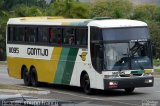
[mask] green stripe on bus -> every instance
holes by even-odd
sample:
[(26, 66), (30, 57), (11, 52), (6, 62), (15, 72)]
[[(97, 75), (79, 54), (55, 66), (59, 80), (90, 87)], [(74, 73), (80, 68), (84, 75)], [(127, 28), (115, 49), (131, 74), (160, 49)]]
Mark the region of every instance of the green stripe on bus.
[(54, 82), (55, 83), (61, 84), (61, 83), (63, 76), (64, 71), (66, 67), (67, 59), (70, 49), (71, 48), (62, 48), (61, 56), (60, 57), (59, 61), (58, 66), (55, 77)]
[(75, 62), (77, 55), (79, 49), (77, 48), (71, 48), (69, 52), (69, 55), (68, 56), (66, 65), (62, 80), (62, 83), (65, 84), (69, 85), (70, 83), (71, 78), (73, 71), (73, 67), (74, 69)]
[(144, 72), (144, 70), (138, 70), (134, 71), (131, 71), (131, 74), (143, 74)]

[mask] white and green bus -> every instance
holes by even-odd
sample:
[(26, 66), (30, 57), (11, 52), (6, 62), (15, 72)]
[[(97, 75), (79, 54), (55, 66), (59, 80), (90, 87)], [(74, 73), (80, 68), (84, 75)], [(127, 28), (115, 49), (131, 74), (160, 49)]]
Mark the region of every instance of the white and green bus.
[(110, 89), (125, 89), (125, 91), (129, 93), (133, 92), (134, 88), (139, 87), (153, 87), (154, 79), (152, 75), (153, 71), (152, 56), (152, 50), (148, 28), (147, 24), (143, 22), (134, 20), (120, 19), (95, 18), (93, 19), (65, 19), (62, 17), (21, 17), (19, 18), (10, 18), (7, 24), (7, 38), (6, 42), (7, 48), (7, 54), (8, 72), (10, 76), (16, 78), (24, 80), (24, 84), (28, 86), (38, 86), (39, 82), (43, 82), (57, 84), (61, 84), (82, 87), (85, 93), (89, 94), (92, 93), (93, 89), (99, 89), (103, 90)]

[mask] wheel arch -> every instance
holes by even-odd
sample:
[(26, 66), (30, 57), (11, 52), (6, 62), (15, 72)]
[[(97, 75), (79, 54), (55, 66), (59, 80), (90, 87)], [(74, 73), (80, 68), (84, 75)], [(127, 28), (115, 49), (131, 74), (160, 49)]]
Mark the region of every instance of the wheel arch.
[(82, 86), (82, 79), (85, 74), (87, 74), (89, 76), (86, 70), (84, 70), (81, 72), (80, 79), (80, 86)]

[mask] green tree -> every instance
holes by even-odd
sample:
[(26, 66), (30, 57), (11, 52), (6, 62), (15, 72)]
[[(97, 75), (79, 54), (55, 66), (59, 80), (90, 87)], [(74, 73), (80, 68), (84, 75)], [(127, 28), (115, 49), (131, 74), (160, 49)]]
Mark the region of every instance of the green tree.
[(89, 12), (88, 9), (88, 5), (86, 4), (77, 2), (73, 0), (58, 0), (54, 2), (50, 5), (50, 6), (48, 10), (49, 10), (47, 14), (50, 15), (59, 16), (63, 16), (69, 18), (88, 18), (89, 14), (87, 13)]
[(91, 4), (90, 15), (91, 19), (93, 17), (102, 17), (107, 16), (105, 17), (121, 18), (126, 18), (130, 17), (131, 13), (132, 13), (133, 7), (131, 2), (127, 0), (97, 0)]
[(3, 60), (5, 60), (6, 54), (6, 47), (5, 43), (6, 39), (5, 34), (6, 36), (6, 28), (5, 30), (6, 26), (6, 22), (8, 22), (5, 20), (9, 18), (5, 17), (1, 17), (0, 24), (0, 58), (1, 62)]
[(45, 0), (38, 0), (37, 2), (37, 6), (42, 8), (46, 8), (48, 6)]
[(6, 56), (4, 55), (6, 55), (5, 50), (6, 52), (5, 47), (6, 49), (5, 44), (6, 39), (5, 41), (6, 29), (6, 25), (9, 15), (7, 11), (5, 11), (5, 9), (3, 7), (4, 1), (2, 0), (0, 0), (0, 18), (1, 16), (0, 23), (0, 60), (4, 60)]
[(160, 39), (160, 35), (159, 37), (160, 33), (160, 22), (150, 21), (148, 21), (149, 28), (150, 30), (151, 40), (153, 44), (156, 48), (156, 53), (157, 51), (156, 56), (156, 57), (160, 58), (160, 41), (159, 43)]
[(0, 9), (2, 9), (4, 1), (2, 0), (0, 0)]
[(33, 6), (29, 7), (23, 4), (21, 4), (16, 6), (15, 6), (13, 10), (15, 14), (15, 16), (20, 17), (33, 16), (43, 16), (44, 14), (43, 10), (40, 8), (36, 6)]
[(8, 10), (12, 10), (13, 7), (20, 4), (23, 4), (27, 6), (39, 6), (37, 7), (45, 8), (47, 5), (45, 0), (2, 0), (4, 1), (3, 6), (4, 8)]
[(160, 15), (160, 7), (156, 5), (150, 5), (146, 4), (148, 5), (139, 5), (135, 7), (133, 14), (131, 18), (133, 19), (144, 20), (142, 21), (156, 20), (154, 21), (160, 20), (159, 17), (160, 19), (159, 15), (160, 17), (159, 13)]

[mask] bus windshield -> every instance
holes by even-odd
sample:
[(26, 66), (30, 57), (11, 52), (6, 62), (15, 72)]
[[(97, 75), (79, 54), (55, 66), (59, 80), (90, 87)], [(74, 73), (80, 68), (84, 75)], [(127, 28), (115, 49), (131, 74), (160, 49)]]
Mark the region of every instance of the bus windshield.
[[(136, 27), (132, 28), (124, 28), (106, 29), (102, 29), (103, 42), (108, 41), (112, 42), (110, 43), (103, 43), (104, 45), (104, 70), (122, 70), (133, 69), (137, 69), (152, 68), (151, 55), (150, 50), (151, 52), (150, 43), (150, 42), (146, 40), (149, 39), (149, 32), (147, 27)], [(119, 42), (121, 42), (122, 43), (117, 43)], [(115, 41), (116, 43), (114, 43)]]
[(147, 27), (135, 27), (133, 28), (112, 28), (96, 29), (98, 33), (92, 32), (93, 29), (91, 30), (92, 34), (91, 39), (91, 49), (92, 63), (95, 69), (100, 70), (125, 70), (134, 69), (132, 70), (139, 69), (148, 69), (153, 68), (152, 66), (151, 49), (151, 45), (149, 39), (149, 32)]
[(143, 70), (145, 68), (152, 68), (151, 57), (150, 48), (151, 50), (150, 46), (150, 42), (148, 41), (144, 41), (146, 42), (138, 42), (120, 43), (104, 43), (104, 70), (120, 70), (137, 69), (141, 69)]

